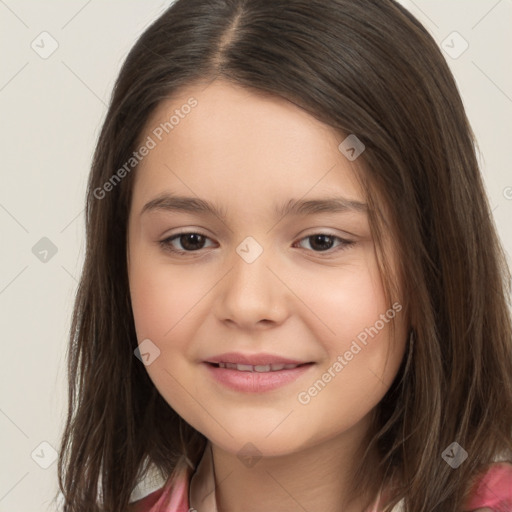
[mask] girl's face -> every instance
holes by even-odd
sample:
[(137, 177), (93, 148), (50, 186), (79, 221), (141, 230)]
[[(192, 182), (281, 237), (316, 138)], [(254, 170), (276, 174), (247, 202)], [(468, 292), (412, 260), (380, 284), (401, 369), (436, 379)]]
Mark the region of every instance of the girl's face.
[[(406, 333), (400, 298), (386, 303), (362, 192), (349, 160), (337, 146), (343, 141), (333, 130), (286, 100), (257, 94), (220, 80), (207, 86), (191, 87), (159, 106), (142, 137), (141, 162), (136, 172), (128, 228), (128, 266), (131, 297), (137, 335), (149, 375), (162, 396), (179, 415), (218, 446), (235, 454), (250, 442), (261, 455), (289, 454), (325, 441), (362, 435), (368, 424), (369, 414), (390, 387), (403, 357)], [(227, 369), (215, 368), (207, 361), (231, 359), (225, 353), (253, 356), (256, 368)], [(308, 364), (296, 370), (269, 371), (267, 364), (280, 358)], [(390, 320), (395, 317), (396, 343), (390, 338)], [(387, 241), (388, 258), (394, 263), (393, 247)], [(287, 211), (288, 205), (316, 201)], [(203, 207), (208, 203), (215, 213)]]

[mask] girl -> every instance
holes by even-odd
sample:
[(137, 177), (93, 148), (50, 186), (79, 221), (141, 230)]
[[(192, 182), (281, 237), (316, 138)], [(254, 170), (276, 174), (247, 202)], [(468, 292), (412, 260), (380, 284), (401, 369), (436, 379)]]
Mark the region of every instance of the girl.
[[(454, 80), (434, 40), (408, 12), (392, 0), (177, 0), (140, 38), (122, 67), (96, 150), (88, 185), (86, 259), (74, 309), (69, 362), (69, 412), (61, 448), (58, 476), (67, 512), (112, 511), (236, 511), (423, 512), (512, 511), (512, 331), (507, 299), (510, 277), (497, 236), (476, 160), (473, 137)], [(133, 489), (153, 473), (162, 478), (155, 491), (140, 495)]]

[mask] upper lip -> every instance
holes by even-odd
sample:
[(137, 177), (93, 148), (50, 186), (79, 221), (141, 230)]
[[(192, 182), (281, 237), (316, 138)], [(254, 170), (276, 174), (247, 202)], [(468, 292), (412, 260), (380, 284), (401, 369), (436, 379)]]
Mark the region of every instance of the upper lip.
[(231, 352), (208, 358), (205, 362), (214, 363), (224, 363), (243, 364), (255, 366), (261, 365), (280, 364), (294, 364), (298, 365), (308, 363), (308, 361), (302, 361), (283, 357), (266, 353), (252, 354), (246, 354)]

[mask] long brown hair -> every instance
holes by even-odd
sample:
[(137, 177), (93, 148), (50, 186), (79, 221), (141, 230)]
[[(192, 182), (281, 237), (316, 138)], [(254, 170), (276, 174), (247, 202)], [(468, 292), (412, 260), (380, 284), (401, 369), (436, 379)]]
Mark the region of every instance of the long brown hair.
[[(366, 453), (377, 450), (382, 462), (375, 468), (364, 455), (354, 473), (353, 490), (373, 489), (393, 477), (398, 481), (392, 505), (404, 498), (406, 512), (460, 511), (471, 482), (497, 457), (512, 457), (512, 332), (508, 301), (510, 276), (497, 235), (475, 155), (475, 142), (453, 77), (435, 41), (409, 12), (392, 0), (177, 0), (145, 31), (130, 52), (117, 79), (105, 121), (98, 140), (88, 184), (86, 211), (86, 255), (72, 319), (68, 359), (69, 387), (68, 413), (59, 458), (59, 485), (65, 500), (64, 512), (126, 511), (132, 490), (151, 462), (167, 478), (186, 458), (196, 463), (207, 439), (177, 415), (158, 393), (141, 362), (134, 355), (137, 344), (129, 293), (126, 260), (127, 221), (135, 168), (106, 191), (105, 184), (132, 157), (150, 115), (162, 101), (190, 84), (222, 78), (239, 85), (287, 99), (341, 133), (357, 135), (366, 148), (359, 161), (370, 210), (370, 219), (387, 291), (393, 286), (382, 248), (382, 232), (391, 232), (398, 252), (401, 294), (415, 340), (386, 396), (377, 407)], [(455, 441), (468, 453), (468, 459), (455, 470), (443, 460), (442, 452)]]

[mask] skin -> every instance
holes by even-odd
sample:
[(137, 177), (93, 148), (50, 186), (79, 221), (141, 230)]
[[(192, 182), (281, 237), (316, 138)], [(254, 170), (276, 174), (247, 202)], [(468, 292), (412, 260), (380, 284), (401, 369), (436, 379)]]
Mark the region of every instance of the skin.
[[(344, 137), (289, 102), (217, 80), (208, 85), (191, 86), (160, 105), (144, 129), (141, 141), (193, 96), (199, 103), (142, 161), (136, 173), (129, 219), (127, 252), (131, 298), (138, 341), (150, 339), (161, 353), (146, 369), (161, 395), (183, 418), (212, 442), (218, 512), (307, 509), (328, 511), (361, 512), (360, 502), (341, 507), (348, 499), (345, 485), (355, 462), (355, 452), (368, 428), (370, 414), (391, 385), (404, 354), (407, 328), (402, 312), (395, 315), (396, 339), (392, 341), (388, 324), (305, 406), (298, 401), (297, 394), (308, 389), (348, 349), (356, 336), (378, 320), (393, 305), (385, 300), (367, 215), (363, 212), (322, 213), (276, 217), (273, 208), (292, 199), (311, 199), (334, 195), (365, 202), (353, 165), (337, 148)], [(228, 351), (250, 353), (267, 352), (316, 364), (303, 377), (276, 390), (255, 394), (233, 391), (212, 380), (202, 361)], [(140, 214), (145, 204), (164, 192), (201, 198), (221, 206), (227, 212), (225, 221), (210, 215), (158, 210)], [(158, 243), (183, 230), (207, 236), (203, 244), (186, 239), (196, 250), (183, 255), (173, 254)], [(249, 265), (235, 250), (248, 235), (254, 238), (264, 251)], [(236, 455), (250, 441), (263, 456), (253, 467), (246, 467)], [(324, 233), (355, 242), (342, 248), (339, 239), (328, 239), (333, 248), (322, 250), (309, 236)], [(393, 247), (387, 239), (388, 258), (395, 264)], [(170, 244), (177, 249), (186, 250), (179, 237)]]

